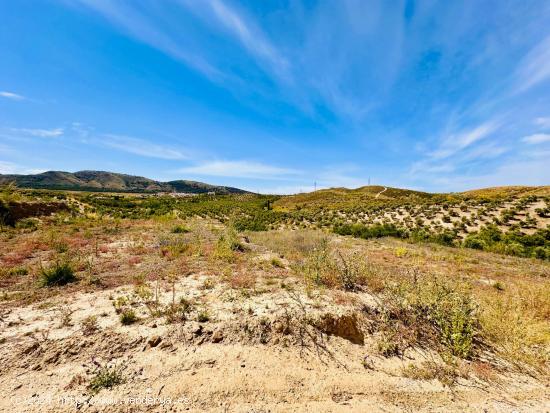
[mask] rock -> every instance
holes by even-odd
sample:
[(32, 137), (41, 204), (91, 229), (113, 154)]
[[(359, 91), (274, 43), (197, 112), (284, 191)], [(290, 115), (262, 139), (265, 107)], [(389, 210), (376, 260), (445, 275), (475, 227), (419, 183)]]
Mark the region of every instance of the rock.
[(163, 341), (161, 345), (158, 347), (162, 349), (166, 349), (171, 347), (174, 345), (169, 341)]
[(216, 329), (218, 330), (215, 330), (212, 336), (212, 342), (214, 343), (218, 343), (222, 341), (224, 337), (223, 336), (223, 331), (220, 329)]
[(35, 350), (39, 348), (39, 343), (37, 342), (35, 342), (23, 350), (23, 354), (29, 354), (35, 351)]
[(157, 345), (161, 343), (162, 339), (160, 336), (156, 335), (150, 338), (147, 343), (150, 348), (156, 347)]
[(61, 354), (61, 352), (59, 351), (57, 352), (56, 352), (51, 355), (44, 360), (48, 364), (57, 362)]
[(364, 337), (363, 333), (359, 327), (357, 318), (355, 314), (351, 314), (338, 316), (333, 314), (326, 314), (317, 322), (317, 327), (323, 332), (327, 334), (337, 336), (345, 339), (355, 344), (364, 344)]
[(201, 324), (197, 323), (193, 323), (192, 327), (191, 325), (191, 329), (192, 333), (196, 336), (198, 336), (202, 335), (203, 331), (203, 327)]
[(284, 327), (283, 323), (279, 321), (275, 321), (272, 325), (273, 329), (276, 333), (281, 333), (284, 331)]

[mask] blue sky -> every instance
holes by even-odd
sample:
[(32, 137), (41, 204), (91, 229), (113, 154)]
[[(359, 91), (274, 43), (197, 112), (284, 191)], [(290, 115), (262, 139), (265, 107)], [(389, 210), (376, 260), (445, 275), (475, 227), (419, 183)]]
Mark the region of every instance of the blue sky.
[(456, 191), (487, 186), (550, 183), (550, 1), (420, 1), (176, 0), (147, 1), (65, 0), (20, 0), (0, 2), (0, 173), (29, 173), (48, 170), (106, 170), (145, 176), (160, 180), (191, 179), (265, 192), (288, 193), (335, 186), (358, 187), (369, 183), (434, 191)]

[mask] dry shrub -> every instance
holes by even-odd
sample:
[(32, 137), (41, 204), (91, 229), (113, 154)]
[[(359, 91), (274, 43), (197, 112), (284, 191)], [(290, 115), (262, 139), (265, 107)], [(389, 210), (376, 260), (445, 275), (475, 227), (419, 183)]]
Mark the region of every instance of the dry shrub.
[(481, 380), (488, 382), (494, 382), (498, 380), (498, 376), (496, 371), (494, 367), (490, 364), (486, 362), (476, 360), (471, 363), (470, 368), (471, 373)]
[(15, 247), (12, 251), (2, 256), (1, 260), (5, 265), (10, 266), (17, 266), (21, 264), (26, 260), (32, 257), (35, 252), (43, 249), (44, 245), (38, 241), (32, 240), (26, 240), (20, 244)]
[(144, 255), (151, 252), (151, 249), (147, 247), (140, 243), (141, 244), (134, 245), (128, 248), (128, 252), (131, 254), (136, 255)]
[(458, 369), (451, 365), (443, 363), (437, 363), (433, 361), (427, 361), (419, 365), (410, 364), (402, 369), (403, 376), (411, 379), (427, 381), (436, 379), (446, 386), (451, 386), (456, 384), (458, 378), (462, 377), (462, 375)]
[(26, 254), (17, 252), (13, 252), (2, 256), (1, 261), (7, 266), (13, 267), (22, 264), (29, 256)]
[(66, 241), (70, 249), (76, 250), (81, 249), (86, 247), (90, 244), (90, 240), (77, 236), (79, 237), (71, 237), (66, 239)]
[(138, 256), (133, 256), (128, 259), (128, 264), (132, 266), (135, 265), (136, 265), (142, 262), (142, 258)]
[(317, 248), (326, 235), (318, 231), (310, 230), (304, 230), (290, 231), (251, 232), (249, 236), (252, 242), (264, 246), (286, 258), (293, 260), (301, 260)]
[(499, 353), (521, 370), (525, 370), (532, 373), (547, 374), (550, 370), (550, 325), (548, 321), (550, 317), (550, 284), (546, 282), (542, 283), (518, 282), (512, 284), (503, 292), (493, 290), (485, 291), (481, 297), (483, 301), (481, 320), (485, 336)]
[(224, 231), (220, 236), (214, 248), (213, 257), (217, 259), (231, 263), (237, 262), (237, 253), (245, 251), (245, 247), (241, 242), (235, 229), (231, 226), (226, 227)]
[(302, 272), (307, 283), (330, 288), (337, 288), (349, 291), (354, 291), (365, 285), (367, 281), (367, 263), (364, 257), (356, 253), (349, 253), (333, 249), (325, 237), (319, 243), (306, 257), (303, 264), (299, 267), (299, 271)]
[(256, 280), (255, 275), (251, 272), (243, 272), (240, 271), (236, 272), (232, 272), (229, 277), (229, 283), (231, 288), (238, 289), (251, 289), (255, 286)]
[(389, 285), (380, 297), (381, 303), (380, 307), (371, 311), (377, 321), (374, 329), (381, 329), (387, 339), (396, 344), (398, 353), (411, 346), (419, 346), (430, 347), (440, 351), (461, 358), (470, 358), (474, 356), (481, 337), (478, 316), (478, 307), (469, 292), (460, 286), (445, 282), (436, 278), (415, 274), (412, 280), (404, 279), (399, 282)]
[(97, 320), (97, 316), (89, 316), (82, 320), (81, 325), (81, 330), (83, 334), (84, 335), (88, 336), (94, 334), (97, 330), (98, 332), (99, 326)]

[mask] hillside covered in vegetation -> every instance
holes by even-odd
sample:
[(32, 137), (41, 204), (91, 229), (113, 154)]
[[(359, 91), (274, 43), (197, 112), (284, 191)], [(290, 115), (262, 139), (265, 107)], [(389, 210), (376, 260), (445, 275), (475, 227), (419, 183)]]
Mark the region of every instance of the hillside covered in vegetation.
[(184, 180), (178, 180), (167, 182), (161, 182), (142, 177), (103, 171), (81, 171), (73, 173), (58, 171), (50, 171), (32, 175), (0, 175), (0, 184), (15, 183), (18, 187), (25, 188), (57, 189), (64, 190), (90, 191), (126, 192), (149, 193), (153, 192), (200, 193), (214, 192), (218, 194), (234, 194), (248, 192), (237, 188), (211, 185), (200, 182)]

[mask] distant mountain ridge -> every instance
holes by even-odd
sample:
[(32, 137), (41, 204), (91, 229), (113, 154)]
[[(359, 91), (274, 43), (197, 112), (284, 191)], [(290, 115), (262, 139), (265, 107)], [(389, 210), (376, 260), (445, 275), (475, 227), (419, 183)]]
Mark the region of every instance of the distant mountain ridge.
[(190, 193), (198, 194), (212, 192), (219, 194), (231, 194), (248, 193), (248, 191), (232, 187), (212, 185), (196, 181), (178, 180), (162, 182), (143, 177), (103, 171), (92, 171), (87, 170), (78, 172), (50, 171), (38, 174), (24, 175), (12, 174), (0, 175), (0, 184), (5, 184), (13, 182), (19, 187), (37, 189), (52, 189), (86, 191), (154, 193), (163, 192)]

